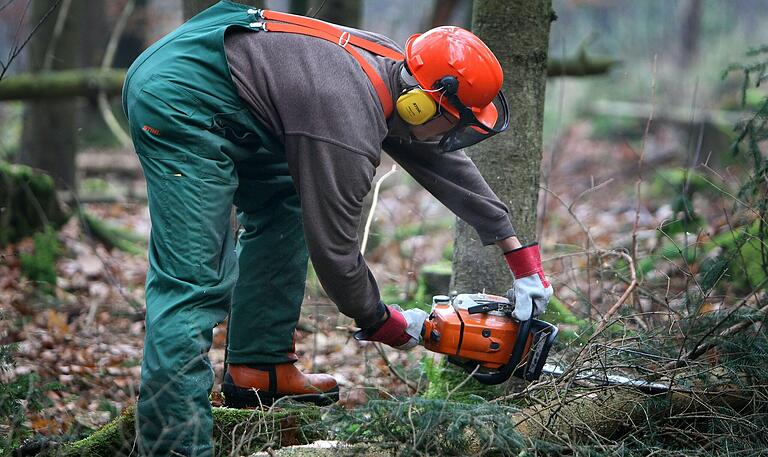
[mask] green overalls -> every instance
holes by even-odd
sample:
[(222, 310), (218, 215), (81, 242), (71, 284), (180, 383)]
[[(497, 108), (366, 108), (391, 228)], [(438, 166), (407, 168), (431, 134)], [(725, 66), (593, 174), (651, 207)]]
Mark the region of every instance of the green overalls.
[[(293, 361), (293, 335), (302, 302), (308, 257), (304, 239), (299, 201), (289, 173), (281, 142), (262, 127), (242, 102), (232, 82), (224, 48), (224, 34), (229, 27), (245, 27), (257, 20), (246, 5), (223, 1), (196, 16), (145, 51), (129, 68), (123, 93), (123, 106), (129, 120), (131, 135), (145, 175), (152, 227), (149, 248), (149, 267), (146, 284), (146, 332), (138, 411), (139, 448), (144, 455), (169, 455), (171, 450), (186, 455), (212, 455), (212, 420), (208, 396), (215, 378), (207, 354), (212, 342), (212, 329), (229, 314), (228, 363), (263, 364)], [(237, 246), (231, 225), (231, 208), (234, 203), (241, 228)]]

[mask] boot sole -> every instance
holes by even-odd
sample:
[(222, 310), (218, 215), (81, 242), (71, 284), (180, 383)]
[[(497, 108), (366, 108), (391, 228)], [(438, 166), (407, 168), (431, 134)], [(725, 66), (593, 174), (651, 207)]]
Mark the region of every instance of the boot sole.
[(222, 393), (224, 397), (224, 406), (237, 409), (254, 408), (273, 405), (279, 399), (284, 398), (288, 400), (306, 403), (312, 403), (318, 406), (327, 406), (339, 401), (339, 387), (337, 386), (330, 390), (325, 392), (306, 394), (287, 394), (273, 393), (266, 391), (249, 388), (245, 388), (237, 386), (232, 383), (231, 378), (227, 375), (222, 386)]

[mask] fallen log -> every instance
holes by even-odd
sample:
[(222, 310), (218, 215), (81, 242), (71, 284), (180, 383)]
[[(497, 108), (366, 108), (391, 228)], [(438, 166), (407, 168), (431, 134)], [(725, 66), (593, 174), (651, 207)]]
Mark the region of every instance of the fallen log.
[(120, 94), (125, 77), (125, 70), (116, 69), (104, 70), (96, 68), (86, 68), (84, 69), (54, 71), (39, 73), (26, 73), (4, 77), (0, 83), (0, 101), (7, 100), (36, 100), (77, 96), (94, 97), (101, 91), (112, 96)]
[(622, 62), (613, 59), (607, 58), (590, 57), (584, 52), (579, 52), (576, 56), (563, 59), (549, 59), (547, 65), (547, 77), (581, 77), (601, 75), (607, 73), (614, 67)]
[[(84, 69), (53, 71), (41, 73), (25, 73), (4, 77), (0, 85), (0, 101), (15, 100), (34, 100), (77, 96), (88, 97), (93, 97), (103, 90), (107, 96), (120, 95), (125, 78), (125, 69), (114, 69), (104, 70), (97, 68), (84, 68)], [(607, 73), (620, 62), (614, 59), (589, 57), (585, 53), (580, 53), (574, 57), (563, 59), (549, 59), (547, 66), (547, 77), (582, 77), (599, 75)]]

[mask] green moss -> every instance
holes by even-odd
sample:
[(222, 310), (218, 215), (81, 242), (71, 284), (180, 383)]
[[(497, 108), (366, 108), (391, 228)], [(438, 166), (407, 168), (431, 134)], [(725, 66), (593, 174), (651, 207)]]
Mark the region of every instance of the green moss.
[(547, 306), (547, 311), (539, 319), (555, 324), (566, 324), (581, 325), (585, 323), (585, 320), (578, 317), (564, 304), (556, 297), (554, 295), (550, 300)]
[[(259, 451), (267, 445), (275, 449), (284, 446), (308, 443), (326, 437), (326, 431), (322, 426), (319, 408), (314, 406), (300, 406), (293, 404), (286, 404), (286, 408), (272, 410), (245, 410), (216, 407), (212, 409), (214, 424), (213, 442), (219, 456), (250, 454)], [(122, 412), (120, 416), (84, 439), (63, 445), (50, 450), (44, 455), (64, 457), (84, 456), (95, 457), (112, 457), (116, 455), (128, 454), (135, 445), (135, 407), (131, 406)]]
[(68, 216), (64, 211), (57, 197), (53, 179), (48, 175), (38, 172), (27, 166), (21, 165), (13, 165), (6, 162), (0, 161), (0, 222), (0, 247), (18, 241), (50, 226), (57, 228), (67, 220)]
[(145, 244), (147, 240), (130, 230), (112, 225), (82, 210), (80, 212), (81, 220), (85, 226), (86, 230), (108, 248), (116, 248), (124, 252), (135, 255), (144, 255), (146, 251)]
[(396, 228), (394, 235), (394, 241), (398, 242), (417, 236), (438, 232), (445, 231), (451, 229), (453, 225), (453, 219), (443, 218), (444, 219), (433, 220), (429, 220), (425, 222), (421, 222), (401, 225)]
[(34, 252), (30, 254), (22, 253), (20, 257), (21, 269), (22, 274), (33, 282), (45, 292), (49, 293), (53, 291), (56, 283), (56, 260), (61, 254), (61, 249), (56, 231), (48, 225), (44, 231), (34, 235)]
[(641, 139), (643, 131), (642, 123), (635, 118), (629, 117), (602, 115), (597, 115), (592, 118), (592, 130), (591, 137), (595, 139), (604, 139), (608, 140), (617, 138), (624, 139), (637, 140)]
[(498, 397), (503, 393), (504, 389), (503, 385), (490, 386), (479, 383), (473, 378), (469, 378), (470, 374), (458, 367), (448, 362), (446, 357), (436, 360), (430, 357), (425, 357), (422, 362), (426, 376), (429, 382), (428, 388), (424, 395), (425, 399), (449, 399), (456, 402), (469, 403), (475, 403)]

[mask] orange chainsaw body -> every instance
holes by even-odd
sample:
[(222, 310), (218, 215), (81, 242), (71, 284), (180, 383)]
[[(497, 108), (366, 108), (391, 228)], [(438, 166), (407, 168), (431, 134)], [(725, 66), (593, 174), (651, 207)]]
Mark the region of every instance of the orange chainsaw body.
[(514, 302), (505, 297), (485, 294), (462, 294), (452, 297), (440, 295), (434, 297), (431, 312), (423, 327), (423, 344), (429, 350), (447, 355), (449, 361), (462, 367), (473, 374), (478, 381), (485, 384), (498, 384), (505, 381), (512, 375), (528, 380), (538, 379), (557, 333), (555, 326), (536, 319), (520, 322), (513, 318)]
[[(469, 310), (462, 308), (455, 308), (451, 303), (439, 302), (433, 305), (432, 312), (429, 319), (425, 322), (424, 345), (428, 350), (478, 362), (483, 367), (495, 369), (507, 363), (512, 353), (514, 344), (517, 340), (520, 324), (508, 316), (486, 313), (469, 314)], [(524, 358), (530, 345), (531, 337), (529, 335), (523, 356)], [(486, 295), (490, 299), (506, 300), (502, 297)]]

